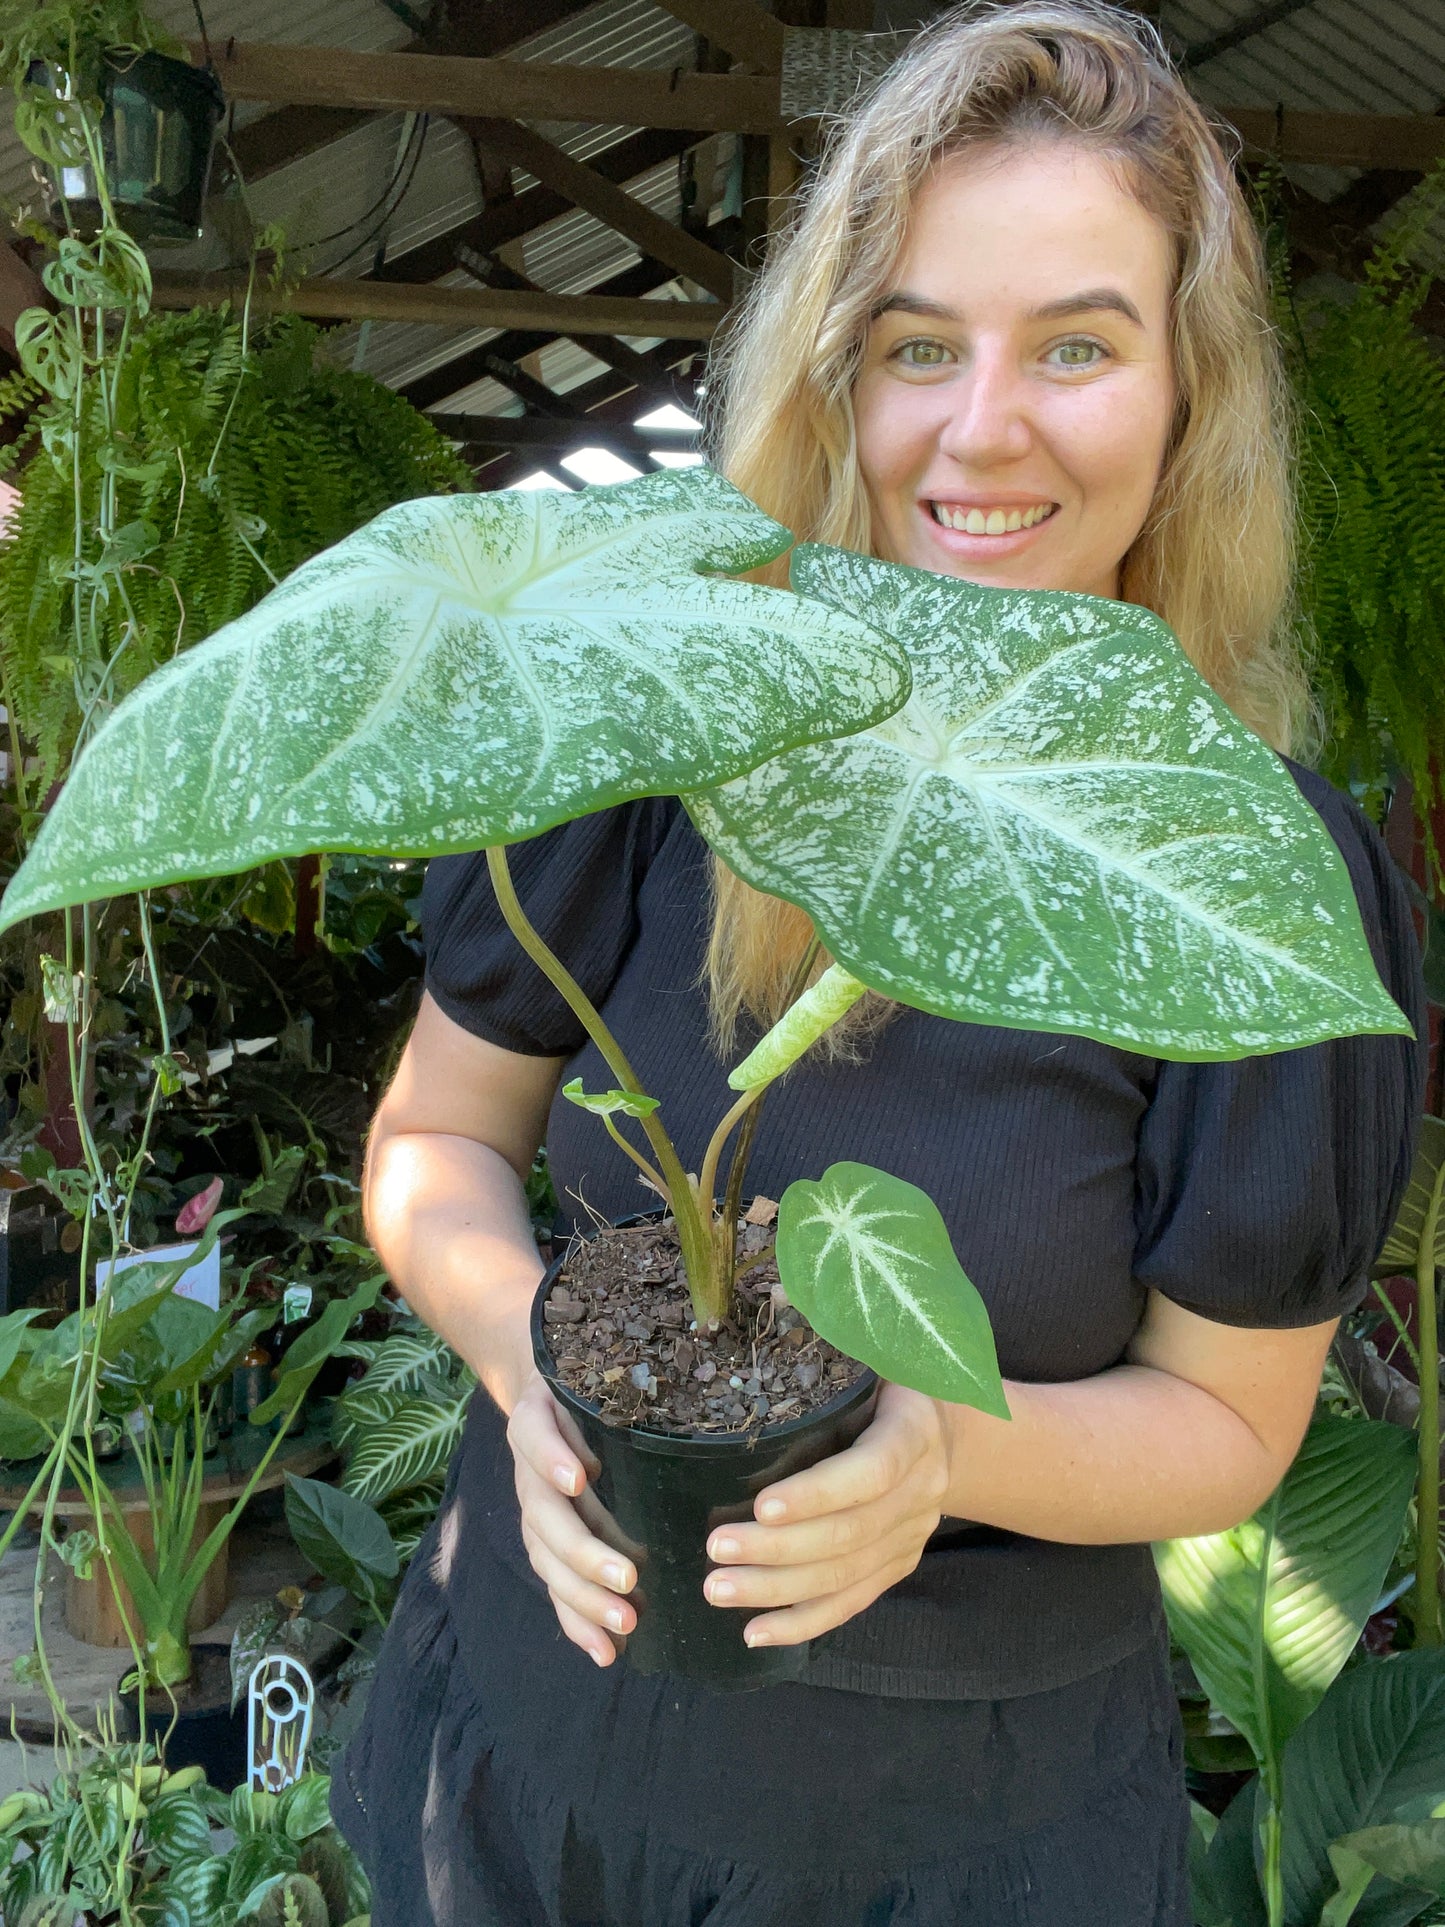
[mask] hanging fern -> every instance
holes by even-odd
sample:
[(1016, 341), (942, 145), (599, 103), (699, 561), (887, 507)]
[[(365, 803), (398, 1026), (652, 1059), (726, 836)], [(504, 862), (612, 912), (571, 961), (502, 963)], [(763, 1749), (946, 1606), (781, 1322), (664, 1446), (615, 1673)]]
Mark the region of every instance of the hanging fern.
[[(107, 557), (94, 538), (79, 556), (81, 569), (121, 568), (98, 621), (98, 663), (114, 663), (106, 696), (117, 699), (164, 661), (236, 617), (297, 565), (397, 501), (472, 486), (468, 469), (424, 417), (375, 379), (334, 367), (318, 351), (319, 331), (296, 316), (279, 318), (245, 347), (240, 320), (227, 311), (153, 315), (135, 328), (118, 369), (113, 433), (105, 434), (97, 389), (82, 431), (84, 486), (97, 494), (106, 468), (117, 476), (116, 532)], [(35, 417), (41, 441), (18, 476), (21, 498), (0, 548), (0, 664), (17, 719), (41, 758), (40, 793), (64, 770), (81, 718), (70, 607), (76, 525), (69, 454), (45, 432), (65, 405), (47, 400)], [(0, 386), (0, 414), (25, 398)], [(96, 526), (86, 502), (81, 525)]]
[(1301, 407), (1299, 482), (1301, 527), (1300, 605), (1317, 651), (1317, 681), (1331, 727), (1324, 765), (1328, 775), (1378, 801), (1402, 770), (1410, 776), (1422, 821), (1441, 796), (1445, 757), (1445, 368), (1414, 322), (1431, 280), (1408, 264), (1415, 236), (1445, 204), (1444, 168), (1415, 197), (1409, 227), (1396, 229), (1377, 250), (1361, 283), (1345, 295), (1289, 316), (1287, 331)]

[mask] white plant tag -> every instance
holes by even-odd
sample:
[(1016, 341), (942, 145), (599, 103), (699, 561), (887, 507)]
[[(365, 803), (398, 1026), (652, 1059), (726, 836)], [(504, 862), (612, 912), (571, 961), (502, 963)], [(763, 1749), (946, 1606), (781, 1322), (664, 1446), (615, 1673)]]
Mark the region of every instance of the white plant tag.
[[(213, 1245), (207, 1256), (184, 1272), (174, 1288), (175, 1295), (193, 1300), (213, 1310), (220, 1310), (220, 1245)], [(184, 1258), (196, 1250), (198, 1240), (143, 1250), (115, 1259), (113, 1269), (117, 1274), (139, 1263), (170, 1262)]]

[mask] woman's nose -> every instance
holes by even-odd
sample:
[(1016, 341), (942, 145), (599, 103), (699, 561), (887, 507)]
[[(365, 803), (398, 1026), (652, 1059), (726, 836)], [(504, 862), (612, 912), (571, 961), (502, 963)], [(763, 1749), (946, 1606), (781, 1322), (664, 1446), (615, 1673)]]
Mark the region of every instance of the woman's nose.
[(967, 468), (982, 467), (1019, 458), (1028, 452), (1032, 437), (1024, 385), (1016, 368), (990, 356), (978, 355), (946, 392), (951, 405), (939, 432), (939, 450)]

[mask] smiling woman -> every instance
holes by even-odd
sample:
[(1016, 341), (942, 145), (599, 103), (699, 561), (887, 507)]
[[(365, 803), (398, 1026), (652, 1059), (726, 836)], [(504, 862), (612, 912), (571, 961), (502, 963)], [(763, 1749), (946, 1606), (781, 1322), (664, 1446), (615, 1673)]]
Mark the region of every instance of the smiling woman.
[[(1168, 1061), (996, 1012), (993, 1025), (865, 998), (773, 1088), (749, 1172), (763, 1197), (858, 1151), (928, 1193), (992, 1320), (1011, 1418), (889, 1382), (857, 1443), (758, 1492), (752, 1514), (711, 1528), (704, 1595), (752, 1645), (798, 1649), (799, 1681), (733, 1696), (628, 1663), (652, 1575), (599, 1509), (593, 1466), (534, 1366), (526, 1312), (540, 1271), (520, 1183), (545, 1132), (566, 1235), (639, 1208), (633, 1165), (599, 1146), (562, 1085), (604, 1089), (608, 1068), (573, 1012), (512, 943), (477, 855), (434, 861), (423, 897), (428, 996), (371, 1138), (366, 1211), (375, 1246), (410, 1304), (455, 1344), (482, 1381), (434, 1533), (410, 1569), (336, 1809), (374, 1877), (376, 1927), (902, 1927), (1188, 1927), (1181, 1744), (1150, 1542), (1233, 1526), (1277, 1485), (1303, 1434), (1336, 1318), (1355, 1305), (1407, 1174), (1423, 1064), (1413, 1038), (1366, 1034), (1235, 1061)], [(980, 967), (949, 934), (958, 903), (999, 903), (990, 955), (1036, 962), (1019, 845), (983, 826), (952, 846), (935, 773), (1036, 629), (1031, 595), (992, 598), (983, 669), (950, 651), (938, 576), (1047, 597), (1073, 652), (1131, 602), (1163, 616), (1224, 702), (1276, 749), (1288, 749), (1303, 685), (1282, 624), (1290, 575), (1288, 445), (1258, 244), (1226, 158), (1146, 22), (1101, 0), (1021, 0), (948, 14), (838, 130), (790, 235), (774, 250), (721, 354), (712, 400), (719, 467), (791, 531), (854, 553), (796, 565), (801, 589), (875, 575), (892, 624), (911, 635), (911, 703), (863, 737), (854, 792), (910, 759), (925, 845), (906, 848), (961, 995)], [(808, 917), (708, 859), (745, 820), (821, 862), (841, 805), (811, 816), (788, 787), (783, 757), (685, 811), (655, 796), (567, 824), (513, 851), (515, 896), (626, 1046), (639, 1091), (664, 1093), (676, 1141), (700, 1144), (730, 1099), (722, 1040), (776, 1019), (813, 934)], [(1384, 984), (1419, 1029), (1421, 986), (1409, 909), (1377, 837), (1346, 798), (1290, 766), (1342, 853)], [(1049, 732), (1067, 734), (1070, 803), (1109, 846), (1123, 788), (1095, 788), (1115, 712), (1150, 714), (1146, 673), (1118, 658), (1071, 681)], [(1150, 925), (1110, 880), (1093, 957), (1111, 983), (1151, 951)], [(1167, 868), (1190, 837), (1154, 772), (1139, 766), (1141, 837)], [(973, 747), (995, 780), (1029, 781), (995, 719)], [(1251, 900), (1304, 906), (1309, 892), (1239, 869)], [(1048, 839), (1047, 807), (1034, 799), (1024, 838)]]

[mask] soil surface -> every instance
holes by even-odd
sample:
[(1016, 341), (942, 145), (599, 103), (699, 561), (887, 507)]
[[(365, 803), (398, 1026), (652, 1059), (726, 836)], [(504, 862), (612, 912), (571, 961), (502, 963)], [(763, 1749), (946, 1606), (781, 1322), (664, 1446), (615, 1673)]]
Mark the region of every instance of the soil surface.
[(777, 1206), (758, 1198), (738, 1225), (739, 1264), (763, 1255), (739, 1276), (730, 1318), (713, 1332), (696, 1328), (682, 1269), (673, 1219), (604, 1231), (593, 1239), (575, 1241), (543, 1308), (548, 1342), (561, 1382), (573, 1393), (596, 1402), (605, 1421), (667, 1432), (738, 1433), (800, 1417), (843, 1392), (866, 1369), (821, 1339), (783, 1293), (771, 1255)]

